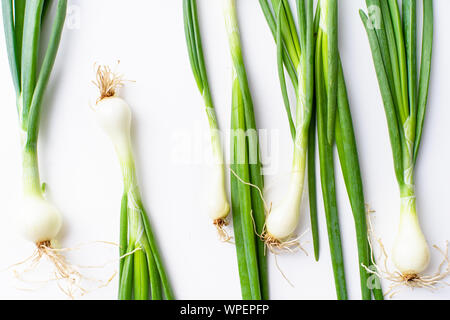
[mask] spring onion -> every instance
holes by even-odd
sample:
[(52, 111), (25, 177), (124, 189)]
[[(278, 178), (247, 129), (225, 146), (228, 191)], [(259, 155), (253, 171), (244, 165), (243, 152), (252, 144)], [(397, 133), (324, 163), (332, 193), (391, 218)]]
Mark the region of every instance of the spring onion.
[(117, 94), (117, 90), (123, 83), (122, 77), (115, 74), (110, 68), (99, 66), (97, 73), (97, 78), (95, 82), (100, 91), (100, 96), (94, 108), (95, 116), (100, 127), (112, 141), (121, 165), (124, 183), (124, 191), (122, 201), (120, 221), (120, 261), (119, 300), (147, 300), (151, 292), (151, 300), (162, 300), (164, 296), (169, 300), (174, 298), (149, 220), (143, 205), (137, 179), (131, 140), (131, 124), (132, 118), (130, 106), (121, 98)]
[(319, 149), (321, 166), (321, 174), (325, 211), (327, 216), (329, 240), (332, 254), (338, 298), (346, 300), (345, 278), (340, 239), (333, 164), (333, 150), (330, 146), (336, 145), (340, 161), (341, 169), (354, 218), (359, 260), (361, 294), (363, 300), (371, 300), (373, 296), (377, 300), (383, 300), (383, 295), (378, 278), (375, 282), (376, 286), (370, 285), (370, 274), (365, 268), (372, 260), (368, 239), (365, 201), (357, 147), (343, 70), (338, 47), (338, 0), (320, 0), (318, 9), (319, 24), (316, 46), (316, 88), (318, 123)]
[[(297, 7), (300, 32), (297, 32), (291, 8), (288, 2), (277, 0), (270, 3), (266, 0), (260, 0), (260, 4), (277, 44), (278, 62), (278, 68), (282, 92), (295, 149), (293, 178), (302, 172), (303, 177), (298, 179), (297, 185), (292, 185), (292, 193), (281, 207), (289, 203), (293, 204), (293, 199), (297, 203), (289, 209), (289, 215), (296, 218), (291, 220), (290, 233), (284, 238), (289, 238), (298, 224), (300, 202), (303, 191), (304, 174), (305, 168), (299, 171), (295, 166), (301, 164), (298, 160), (300, 151), (302, 160), (308, 169), (308, 182), (311, 223), (316, 261), (319, 259), (319, 241), (317, 217), (315, 167), (315, 117), (313, 105), (314, 91), (314, 40), (313, 1), (307, 1), (297, 2)], [(284, 73), (285, 67), (289, 74), (296, 93), (297, 112), (296, 121), (293, 120)], [(269, 235), (274, 233), (269, 223), (272, 220), (287, 220), (277, 212), (278, 207), (269, 215), (267, 229)]]
[[(367, 238), (367, 230), (365, 214), (365, 205), (357, 150), (342, 68), (339, 58), (337, 32), (338, 28), (337, 13), (337, 0), (319, 0), (315, 21), (312, 14), (313, 1), (297, 1), (297, 6), (299, 31), (297, 31), (292, 12), (287, 0), (260, 0), (261, 6), (278, 47), (278, 62), (283, 96), (293, 137), (301, 127), (294, 127), (284, 77), (284, 67), (289, 75), (297, 95), (304, 82), (309, 83), (315, 78), (315, 107), (311, 111), (311, 122), (309, 127), (308, 160), (308, 178), (310, 197), (310, 211), (316, 260), (319, 252), (315, 181), (315, 132), (317, 127), (322, 188), (337, 294), (339, 299), (346, 299), (347, 295), (336, 195), (333, 147), (336, 142), (346, 187), (355, 219), (360, 267), (362, 298), (368, 300), (372, 299), (372, 292), (368, 285), (369, 275), (363, 266), (370, 262), (370, 253)], [(306, 74), (303, 70), (295, 67), (306, 56), (307, 68), (315, 57), (315, 74)], [(373, 289), (375, 299), (382, 299), (381, 289)], [(310, 41), (316, 41), (316, 48), (309, 49)], [(313, 99), (306, 94), (307, 105)], [(299, 50), (306, 47), (306, 55)]]
[(205, 106), (210, 128), (212, 148), (213, 162), (209, 173), (210, 183), (208, 187), (208, 213), (214, 224), (218, 229), (219, 233), (225, 241), (228, 237), (226, 233), (222, 228), (227, 224), (225, 220), (229, 214), (230, 210), (230, 206), (227, 197), (225, 186), (225, 169), (224, 160), (220, 137), (220, 133), (208, 80), (203, 53), (202, 43), (198, 19), (196, 0), (184, 0), (183, 3), (185, 30), (189, 55), (194, 76), (201, 94), (204, 100)]
[(394, 161), (395, 172), (400, 191), (400, 223), (392, 253), (392, 259), (396, 267), (401, 274), (399, 281), (409, 284), (420, 283), (421, 274), (427, 269), (430, 261), (430, 252), (429, 247), (420, 225), (416, 207), (416, 200), (414, 171), (419, 152), (426, 110), (431, 69), (433, 37), (433, 0), (423, 0), (423, 33), (422, 54), (419, 78), (417, 72), (417, 27), (416, 23), (417, 7), (416, 0), (402, 0), (402, 15), (396, 1), (366, 0), (370, 18), (361, 10), (360, 14), (368, 35), (373, 57), (375, 68), (386, 113), (389, 132)]
[(21, 135), (23, 183), (24, 198), (20, 216), (21, 222), (20, 224), (25, 238), (36, 244), (39, 251), (51, 249), (52, 243), (58, 235), (62, 226), (62, 216), (60, 212), (45, 196), (45, 188), (40, 179), (37, 149), (43, 98), (53, 68), (61, 38), (65, 20), (67, 7), (67, 0), (58, 0), (52, 28), (42, 64), (38, 61), (40, 50), (44, 48), (41, 25), (51, 18), (46, 14), (50, 1), (38, 0), (21, 1), (3, 0), (2, 6), (4, 25), (9, 62), (16, 93)]
[(235, 0), (222, 0), (224, 10), (225, 22), (233, 65), (233, 83), (231, 153), (231, 187), (232, 207), (234, 231), (243, 300), (265, 300), (269, 299), (268, 273), (264, 241), (255, 235), (255, 230), (258, 235), (262, 235), (265, 222), (265, 206), (261, 195), (264, 185), (259, 150), (259, 140), (257, 131), (253, 104), (243, 57)]
[[(283, 202), (272, 210), (266, 221), (266, 242), (271, 246), (283, 246), (283, 242), (290, 240), (299, 223), (300, 215), (300, 207), (305, 179), (310, 126), (312, 112), (314, 91), (313, 82), (313, 11), (312, 1), (308, 1), (307, 19), (301, 19), (301, 36), (300, 38), (295, 27), (288, 28), (291, 16), (289, 6), (285, 6), (284, 1), (279, 1), (277, 19), (277, 36), (280, 76), (282, 81), (284, 74), (282, 59), (282, 49), (285, 44), (296, 56), (290, 56), (298, 75), (296, 95), (296, 106), (295, 128), (291, 127), (294, 138), (294, 152), (292, 172), (287, 194)], [(282, 86), (287, 110), (290, 110), (289, 100), (286, 93), (286, 86)], [(305, 8), (303, 4), (299, 6), (300, 16), (305, 16)]]

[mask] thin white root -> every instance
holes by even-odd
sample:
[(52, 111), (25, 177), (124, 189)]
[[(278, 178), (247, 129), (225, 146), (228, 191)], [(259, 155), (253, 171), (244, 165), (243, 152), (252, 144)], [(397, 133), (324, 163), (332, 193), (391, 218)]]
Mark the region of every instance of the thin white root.
[[(118, 273), (114, 272), (107, 280), (101, 280), (90, 278), (82, 274), (78, 269), (101, 269), (106, 267), (111, 262), (101, 266), (79, 266), (70, 264), (62, 253), (78, 250), (83, 246), (88, 245), (81, 245), (75, 248), (55, 249), (49, 240), (45, 242), (38, 243), (35, 252), (29, 258), (10, 267), (8, 269), (12, 271), (16, 279), (25, 283), (45, 285), (51, 282), (55, 282), (62, 292), (71, 299), (80, 297), (109, 285)], [(25, 279), (24, 275), (36, 269), (43, 259), (48, 260), (54, 268), (52, 275), (49, 279), (38, 281), (32, 281)], [(118, 246), (109, 242), (102, 242), (98, 241), (94, 243), (100, 243)], [(93, 289), (87, 289), (88, 283)], [(17, 267), (23, 267), (23, 270), (18, 270)], [(34, 291), (29, 289), (22, 290)], [(120, 257), (121, 260), (126, 257)]]
[(278, 255), (274, 255), (275, 259), (275, 263), (278, 271), (279, 271), (282, 276), (286, 281), (292, 288), (295, 288), (294, 284), (291, 282), (282, 270), (278, 262)]
[(372, 214), (376, 212), (375, 210), (371, 208), (370, 204), (366, 203), (365, 205), (366, 213), (369, 214), (367, 215)]
[(443, 256), (443, 260), (435, 273), (431, 275), (409, 274), (403, 274), (397, 270), (392, 271), (388, 264), (389, 258), (386, 250), (380, 238), (375, 239), (380, 251), (380, 255), (376, 260), (381, 262), (376, 263), (373, 255), (374, 239), (375, 237), (370, 216), (368, 219), (369, 240), (369, 244), (372, 254), (372, 266), (361, 265), (366, 269), (367, 272), (376, 276), (380, 279), (388, 280), (391, 283), (387, 291), (384, 295), (391, 298), (397, 294), (402, 287), (405, 287), (413, 289), (418, 288), (428, 289), (434, 291), (442, 287), (442, 285), (450, 286), (445, 280), (450, 274), (450, 261), (448, 252), (449, 244), (447, 240), (446, 244), (446, 249), (444, 250), (435, 245), (433, 247)]
[(306, 250), (300, 240), (310, 231), (306, 230), (304, 233), (297, 237), (293, 237), (284, 241), (279, 241), (281, 240), (276, 239), (269, 234), (265, 228), (263, 233), (260, 237), (264, 242), (267, 248), (271, 253), (275, 255), (279, 255), (287, 252), (290, 253), (295, 253), (301, 250), (306, 256), (310, 256)]
[(217, 230), (218, 236), (220, 240), (221, 241), (225, 243), (230, 243), (232, 239), (232, 237), (228, 232), (226, 229), (226, 228), (229, 224), (226, 220), (222, 219), (218, 219), (213, 222), (213, 223)]
[(259, 193), (261, 199), (264, 205), (265, 210), (266, 212), (266, 214), (270, 214), (272, 207), (272, 203), (269, 207), (267, 204), (266, 199), (265, 201), (263, 190), (257, 186), (248, 182), (244, 181), (231, 167), (230, 169), (231, 173), (243, 184), (251, 187), (256, 189)]

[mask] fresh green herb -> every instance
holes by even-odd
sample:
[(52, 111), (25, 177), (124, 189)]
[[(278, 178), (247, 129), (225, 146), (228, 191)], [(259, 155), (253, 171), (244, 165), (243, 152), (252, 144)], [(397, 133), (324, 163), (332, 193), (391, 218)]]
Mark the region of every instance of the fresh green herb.
[(233, 221), (242, 293), (243, 299), (262, 300), (269, 299), (268, 273), (264, 241), (255, 235), (255, 228), (258, 235), (262, 235), (265, 222), (265, 205), (260, 193), (264, 188), (262, 169), (259, 153), (259, 140), (257, 131), (253, 104), (242, 52), (235, 0), (223, 0), (225, 20), (233, 66), (232, 132), (231, 145), (231, 186)]
[(419, 152), (426, 111), (431, 70), (433, 35), (433, 0), (423, 0), (423, 31), (422, 54), (419, 77), (417, 77), (417, 5), (416, 0), (402, 0), (402, 16), (396, 0), (383, 1), (377, 0), (366, 0), (370, 15), (370, 19), (362, 10), (360, 15), (367, 32), (372, 52), (373, 59), (386, 114), (394, 162), (395, 172), (400, 191), (401, 204), (400, 211), (400, 227), (395, 242), (392, 254), (393, 261), (401, 275), (397, 281), (404, 283), (422, 283), (427, 280), (421, 279), (420, 274), (429, 266), (430, 254), (429, 246), (421, 229), (416, 208), (416, 201), (414, 171)]
[(56, 6), (56, 13), (53, 18), (52, 27), (42, 63), (39, 59), (40, 50), (44, 48), (44, 40), (42, 35), (41, 24), (49, 20), (49, 16), (44, 14), (44, 8), (48, 6), (48, 0), (37, 0), (21, 1), (3, 0), (2, 8), (6, 42), (9, 62), (17, 99), (17, 108), (22, 139), (23, 181), (24, 194), (22, 218), (22, 229), (26, 238), (36, 244), (40, 252), (50, 249), (62, 226), (62, 217), (60, 213), (45, 197), (45, 189), (40, 179), (37, 149), (43, 99), (57, 55), (66, 16), (67, 0), (58, 0)]
[[(371, 260), (367, 237), (366, 212), (357, 149), (341, 63), (339, 58), (338, 41), (338, 9), (336, 0), (320, 0), (313, 20), (313, 1), (297, 1), (298, 23), (298, 32), (287, 0), (259, 0), (278, 47), (278, 64), (283, 96), (292, 133), (297, 132), (301, 127), (294, 128), (284, 76), (285, 68), (297, 93), (304, 80), (313, 88), (307, 87), (308, 104), (317, 106), (311, 108), (311, 117), (309, 126), (308, 161), (308, 177), (311, 219), (316, 260), (319, 256), (318, 227), (317, 222), (315, 162), (315, 131), (317, 127), (319, 148), (320, 172), (331, 254), (338, 299), (348, 299), (343, 256), (337, 207), (333, 147), (336, 142), (346, 187), (355, 219), (360, 267), (362, 298), (368, 300), (372, 299), (372, 292), (368, 285), (369, 275), (363, 266), (368, 266)], [(306, 56), (306, 65), (311, 71), (305, 73), (295, 65), (300, 61), (302, 56)], [(306, 54), (295, 50), (298, 36), (300, 34), (300, 48), (306, 48)], [(316, 45), (312, 50), (308, 47), (315, 41)], [(308, 94), (315, 90), (315, 94)]]
[(124, 183), (124, 191), (122, 201), (120, 219), (120, 260), (119, 299), (124, 300), (148, 300), (151, 295), (151, 300), (162, 300), (163, 296), (169, 300), (175, 299), (169, 282), (149, 219), (142, 202), (136, 172), (131, 140), (131, 126), (132, 118), (130, 106), (121, 98), (117, 94), (117, 88), (123, 84), (123, 79), (106, 67), (98, 67), (96, 84), (100, 91), (100, 96), (94, 110), (99, 125), (111, 140), (114, 146), (121, 165)]
[(210, 132), (211, 136), (213, 163), (210, 169), (209, 177), (211, 182), (208, 188), (209, 195), (207, 196), (208, 202), (208, 214), (216, 226), (221, 236), (225, 241), (228, 237), (223, 228), (227, 223), (225, 220), (230, 212), (230, 206), (227, 197), (225, 187), (225, 168), (219, 128), (209, 85), (203, 52), (202, 43), (198, 18), (196, 0), (183, 0), (183, 6), (185, 29), (187, 44), (191, 65), (198, 88), (204, 100), (207, 115), (210, 127)]
[[(315, 257), (319, 259), (319, 244), (316, 201), (315, 168), (315, 123), (310, 124), (314, 111), (313, 105), (314, 93), (314, 32), (313, 1), (297, 1), (297, 7), (299, 30), (297, 30), (291, 7), (286, 0), (274, 0), (270, 3), (266, 0), (260, 0), (260, 4), (265, 14), (277, 45), (278, 69), (283, 97), (294, 145), (294, 152), (292, 172), (288, 195), (280, 205), (274, 208), (268, 217), (266, 225), (267, 241), (269, 246), (278, 246), (282, 247), (291, 240), (300, 218), (300, 204), (303, 193), (306, 168), (308, 167), (308, 182), (310, 198), (310, 209), (314, 243)], [(287, 85), (285, 79), (285, 67), (289, 74), (296, 93), (296, 107), (295, 122), (291, 110)], [(294, 72), (289, 72), (291, 65)]]

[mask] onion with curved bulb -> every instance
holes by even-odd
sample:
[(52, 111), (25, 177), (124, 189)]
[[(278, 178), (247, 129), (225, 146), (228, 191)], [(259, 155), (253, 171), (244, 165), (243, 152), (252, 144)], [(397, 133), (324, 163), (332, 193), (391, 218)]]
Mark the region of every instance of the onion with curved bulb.
[[(422, 8), (423, 12), (422, 27), (422, 48), (420, 64), (416, 63), (419, 59), (415, 44), (417, 40), (417, 13), (419, 6), (416, 6), (415, 1), (403, 1), (402, 11), (396, 1), (386, 1), (377, 9), (381, 15), (381, 21), (373, 21), (373, 8), (368, 7), (369, 15), (360, 10), (360, 15), (365, 27), (368, 37), (381, 94), (385, 108), (394, 162), (395, 172), (401, 195), (400, 222), (392, 253), (392, 259), (398, 271), (395, 276), (401, 273), (398, 282), (407, 286), (432, 287), (449, 274), (448, 268), (446, 273), (429, 276), (423, 275), (430, 263), (430, 249), (420, 225), (416, 207), (416, 201), (414, 177), (416, 163), (419, 157), (428, 98), (432, 66), (432, 59), (434, 35), (434, 8), (433, 1), (424, 0)], [(373, 28), (375, 22), (380, 22), (386, 26), (392, 25), (405, 27), (396, 27), (392, 29), (392, 36), (388, 43), (395, 39), (398, 50), (398, 65), (387, 69), (386, 43), (380, 40), (377, 28)], [(445, 255), (445, 261), (449, 261)]]
[(51, 203), (40, 196), (36, 195), (37, 196), (26, 196), (23, 201), (22, 206), (22, 211), (20, 215), (20, 227), (25, 238), (30, 241), (37, 244), (48, 242), (50, 242), (56, 238), (62, 226), (62, 217), (60, 211)]
[(212, 150), (212, 157), (214, 162), (209, 168), (207, 192), (207, 213), (218, 229), (220, 235), (226, 239), (228, 237), (222, 227), (228, 224), (225, 220), (228, 216), (230, 212), (230, 206), (225, 189), (226, 186), (224, 161), (218, 123), (209, 84), (202, 44), (201, 35), (198, 19), (196, 1), (188, 0), (183, 0), (183, 7), (185, 30), (187, 47), (193, 73), (198, 88), (203, 98), (205, 109), (209, 124), (210, 130)]
[(291, 174), (291, 179), (288, 192), (285, 198), (281, 204), (273, 209), (266, 221), (266, 231), (270, 239), (280, 242), (288, 240), (297, 228), (300, 217), (300, 211), (301, 199), (303, 194), (304, 176), (304, 172), (296, 171)]
[[(289, 243), (299, 223), (300, 217), (300, 209), (304, 188), (307, 155), (308, 143), (308, 136), (311, 117), (309, 109), (306, 103), (306, 82), (300, 81), (297, 97), (297, 128), (294, 144), (294, 153), (292, 171), (288, 191), (282, 203), (273, 209), (268, 216), (266, 220), (266, 227), (265, 236), (267, 245), (283, 246), (284, 243)], [(299, 73), (304, 71), (299, 66)]]
[(220, 221), (226, 219), (230, 212), (230, 206), (228, 201), (227, 194), (225, 188), (225, 183), (224, 164), (213, 164), (209, 169), (208, 176), (210, 182), (208, 186), (208, 195), (207, 199), (208, 207), (208, 214), (210, 218), (214, 221)]
[(412, 278), (417, 277), (420, 273), (424, 272), (428, 266), (430, 261), (430, 252), (429, 247), (419, 223), (418, 217), (416, 212), (415, 199), (411, 198), (402, 199), (400, 223), (398, 232), (393, 249), (392, 258), (395, 265), (405, 278)]
[(112, 96), (101, 99), (96, 105), (95, 110), (94, 108), (96, 118), (99, 125), (108, 136), (113, 143), (117, 151), (121, 158), (128, 156), (131, 149), (131, 109), (127, 102), (121, 98), (116, 96)]
[[(121, 262), (120, 267), (119, 296), (120, 300), (147, 300), (151, 291), (153, 300), (162, 300), (162, 288), (167, 299), (173, 299), (173, 293), (169, 283), (149, 220), (143, 205), (137, 179), (131, 139), (132, 112), (128, 102), (116, 95), (116, 89), (123, 85), (123, 79), (108, 68), (100, 66), (97, 71), (97, 79), (95, 83), (100, 91), (100, 97), (93, 109), (98, 125), (110, 139), (114, 146), (119, 159), (122, 170), (124, 185), (120, 222), (120, 256)], [(157, 271), (158, 275), (153, 274)]]

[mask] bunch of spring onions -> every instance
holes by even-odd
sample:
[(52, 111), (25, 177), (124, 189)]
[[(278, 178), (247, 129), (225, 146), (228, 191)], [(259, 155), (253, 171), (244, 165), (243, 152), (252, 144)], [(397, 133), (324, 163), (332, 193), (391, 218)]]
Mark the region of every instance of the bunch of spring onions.
[(422, 54), (419, 77), (418, 78), (417, 45), (417, 7), (416, 0), (402, 0), (402, 14), (396, 0), (383, 1), (377, 0), (366, 0), (370, 19), (360, 10), (360, 14), (368, 35), (387, 119), (396, 175), (400, 191), (400, 225), (392, 253), (392, 259), (401, 276), (398, 280), (407, 284), (420, 284), (421, 273), (427, 269), (430, 259), (429, 247), (419, 223), (419, 219), (416, 209), (416, 201), (414, 175), (414, 169), (418, 157), (427, 104), (431, 67), (433, 36), (433, 0), (423, 0), (423, 33)]
[(97, 78), (95, 82), (100, 91), (100, 96), (94, 108), (95, 115), (99, 125), (111, 140), (115, 148), (122, 170), (124, 185), (124, 191), (122, 200), (120, 220), (120, 261), (119, 300), (148, 300), (151, 294), (152, 300), (161, 300), (165, 297), (168, 301), (174, 298), (149, 220), (143, 205), (137, 179), (131, 140), (131, 126), (132, 118), (130, 106), (121, 98), (117, 94), (117, 90), (123, 83), (123, 79), (109, 68), (100, 66), (97, 72)]
[(226, 26), (233, 65), (232, 113), (231, 122), (232, 129), (231, 142), (231, 190), (234, 231), (243, 300), (265, 300), (269, 299), (268, 273), (264, 242), (258, 235), (262, 235), (265, 222), (265, 205), (262, 196), (264, 185), (260, 158), (259, 141), (254, 112), (253, 104), (243, 57), (236, 7), (236, 0), (222, 0)]
[[(313, 0), (297, 1), (298, 23), (298, 30), (288, 0), (259, 0), (277, 45), (278, 66), (284, 100), (295, 145), (297, 148), (299, 135), (305, 135), (308, 143), (304, 142), (304, 152), (308, 152), (308, 178), (311, 220), (316, 259), (319, 259), (319, 250), (316, 199), (315, 164), (315, 135), (317, 126), (318, 138), (321, 182), (336, 289), (338, 299), (348, 299), (347, 293), (336, 196), (334, 158), (334, 145), (336, 144), (343, 174), (355, 221), (359, 257), (362, 298), (366, 300), (372, 299), (372, 291), (376, 299), (383, 299), (382, 291), (370, 285), (369, 274), (364, 267), (369, 265), (371, 258), (367, 237), (366, 213), (360, 169), (356, 144), (343, 73), (340, 61), (338, 47), (338, 11), (337, 0), (320, 0), (313, 20)], [(304, 117), (299, 116), (297, 107), (297, 124), (292, 119), (284, 74), (285, 69), (289, 75), (298, 98), (302, 99), (310, 121), (309, 128), (302, 126)], [(291, 210), (300, 210), (298, 205)]]
[(227, 224), (226, 220), (230, 211), (230, 205), (227, 198), (225, 186), (225, 168), (219, 128), (209, 85), (203, 52), (202, 43), (198, 19), (196, 0), (183, 0), (183, 6), (185, 29), (187, 44), (191, 65), (198, 88), (204, 100), (207, 117), (209, 122), (212, 147), (212, 158), (213, 162), (209, 172), (210, 184), (208, 187), (208, 213), (214, 224), (217, 228), (222, 239), (227, 241), (228, 237), (227, 234), (223, 229)]
[[(53, 19), (53, 24), (47, 45), (44, 49), (45, 40), (42, 36), (42, 25), (51, 18), (49, 14), (50, 1), (46, 0), (2, 0), (2, 6), (5, 34), (9, 61), (17, 98), (17, 109), (21, 134), (23, 170), (23, 186), (24, 196), (21, 217), (21, 226), (26, 239), (36, 244), (39, 252), (45, 253), (52, 249), (52, 243), (58, 235), (62, 225), (62, 216), (58, 209), (45, 198), (45, 188), (40, 179), (37, 149), (43, 98), (46, 90), (56, 57), (65, 21), (67, 6), (67, 0), (58, 0), (56, 6), (56, 13)], [(45, 51), (42, 62), (40, 55), (41, 51)]]

